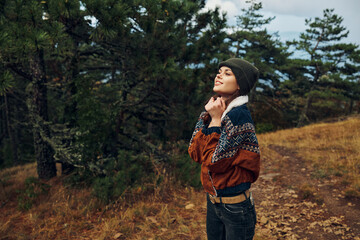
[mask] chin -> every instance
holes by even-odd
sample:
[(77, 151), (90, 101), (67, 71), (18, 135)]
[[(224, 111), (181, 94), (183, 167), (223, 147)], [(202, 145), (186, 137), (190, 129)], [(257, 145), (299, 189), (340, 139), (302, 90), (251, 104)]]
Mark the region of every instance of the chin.
[(216, 86), (215, 88), (214, 86), (213, 91), (214, 92), (221, 95), (222, 93), (222, 91), (219, 91)]
[(214, 88), (213, 91), (214, 92), (217, 94), (221, 95), (219, 96), (225, 95), (227, 94)]

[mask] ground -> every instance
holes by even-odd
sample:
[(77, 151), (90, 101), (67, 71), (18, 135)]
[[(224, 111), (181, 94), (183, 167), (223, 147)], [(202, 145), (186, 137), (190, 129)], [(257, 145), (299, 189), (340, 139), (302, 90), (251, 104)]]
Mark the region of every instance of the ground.
[[(304, 160), (293, 150), (275, 145), (270, 145), (264, 150), (265, 154), (262, 159), (262, 163), (263, 173), (253, 187), (254, 196), (257, 204), (258, 221), (257, 230), (258, 239), (262, 239), (262, 235), (268, 239), (314, 239), (318, 240), (347, 239), (360, 239), (360, 200), (355, 198), (347, 199), (341, 187), (336, 185), (337, 178), (325, 179), (318, 179), (311, 177), (311, 173), (304, 163)], [(283, 163), (279, 167), (272, 159), (268, 158), (270, 151), (276, 152), (278, 156), (278, 161)]]
[[(333, 240), (337, 239), (360, 240), (360, 200), (359, 196), (360, 148), (360, 118), (356, 117), (342, 122), (316, 125), (298, 129), (286, 130), (258, 136), (261, 149), (261, 168), (260, 177), (251, 187), (255, 201), (258, 221), (256, 227), (255, 240), (291, 239), (308, 240)], [(206, 196), (203, 190), (186, 187), (174, 183), (174, 179), (165, 175), (161, 184), (156, 181), (151, 185), (128, 190), (122, 197), (105, 206), (95, 199), (90, 188), (78, 187), (67, 187), (64, 183), (65, 176), (59, 176), (46, 182), (49, 187), (49, 192), (38, 195), (29, 210), (19, 209), (19, 196), (23, 196), (24, 180), (32, 176), (36, 177), (36, 164), (29, 164), (0, 171), (0, 240), (26, 239), (100, 239), (169, 240), (206, 240), (206, 234)]]

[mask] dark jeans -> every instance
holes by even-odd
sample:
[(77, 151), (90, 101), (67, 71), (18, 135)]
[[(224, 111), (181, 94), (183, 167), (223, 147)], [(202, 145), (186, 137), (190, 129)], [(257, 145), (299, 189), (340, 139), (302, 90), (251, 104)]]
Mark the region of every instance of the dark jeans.
[(207, 195), (207, 215), (206, 224), (207, 234), (208, 240), (242, 240), (253, 239), (256, 221), (256, 214), (254, 206), (249, 198), (241, 203), (233, 204), (227, 204), (219, 203), (215, 204), (211, 203)]

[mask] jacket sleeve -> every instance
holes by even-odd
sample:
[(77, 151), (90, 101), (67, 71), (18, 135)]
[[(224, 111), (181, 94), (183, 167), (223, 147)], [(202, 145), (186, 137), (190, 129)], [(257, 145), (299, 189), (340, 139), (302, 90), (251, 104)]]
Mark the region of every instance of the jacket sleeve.
[(212, 155), (211, 161), (206, 161), (206, 165), (211, 172), (218, 173), (227, 172), (232, 166), (238, 166), (246, 169), (250, 171), (254, 174), (255, 180), (258, 177), (260, 169), (260, 152), (254, 126), (252, 122), (247, 122), (237, 125), (233, 123), (229, 116), (225, 116), (221, 133), (218, 143)]
[(190, 156), (196, 161), (203, 164), (208, 167), (211, 172), (216, 173), (220, 173), (225, 172), (234, 166), (239, 166), (253, 172), (255, 179), (258, 178), (260, 166), (260, 153), (254, 127), (252, 123), (246, 123), (234, 126), (231, 120), (227, 115), (222, 122), (222, 127), (217, 129), (208, 128), (204, 130), (204, 125), (198, 124), (199, 129), (195, 128), (193, 136), (190, 142), (189, 151)]
[(188, 150), (190, 157), (195, 161), (201, 164), (205, 161), (211, 159), (220, 137), (220, 127), (213, 127), (207, 128), (202, 119), (202, 118), (205, 113), (206, 112), (202, 112), (195, 127), (194, 131), (191, 138)]

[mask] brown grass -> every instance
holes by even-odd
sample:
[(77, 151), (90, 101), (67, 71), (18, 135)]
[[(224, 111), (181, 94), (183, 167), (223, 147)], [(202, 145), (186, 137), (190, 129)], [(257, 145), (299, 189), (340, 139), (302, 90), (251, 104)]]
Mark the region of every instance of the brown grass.
[[(25, 179), (32, 176), (36, 176), (36, 164), (28, 164), (23, 166), (16, 167), (0, 171), (0, 239), (154, 239), (206, 239), (205, 218), (206, 212), (205, 195), (202, 190), (198, 191), (191, 188), (185, 188), (173, 183), (172, 179), (167, 178), (152, 192), (144, 192), (141, 188), (127, 191), (125, 195), (114, 203), (104, 206), (91, 195), (91, 189), (77, 189), (64, 187), (63, 177), (57, 177), (47, 182), (51, 187), (49, 193), (40, 196), (29, 211), (23, 212), (18, 209), (17, 202), (18, 190), (23, 188)], [(359, 159), (360, 143), (360, 118), (351, 118), (345, 121), (329, 124), (317, 124), (297, 129), (292, 129), (259, 135), (259, 141), (262, 148), (263, 157), (272, 161), (274, 168), (280, 168), (282, 163), (279, 153), (270, 150), (270, 145), (274, 144), (288, 148), (300, 155), (312, 169), (314, 177), (335, 177), (339, 179), (338, 183), (346, 185), (347, 191), (352, 196), (360, 193), (360, 180), (359, 175), (360, 163)], [(255, 240), (276, 239), (264, 231), (256, 233)], [(304, 197), (315, 192), (308, 186), (302, 186)]]
[[(274, 144), (290, 149), (303, 159), (305, 159), (306, 163), (312, 169), (312, 177), (317, 178), (328, 178), (337, 177), (337, 181), (345, 187), (348, 196), (360, 196), (360, 117), (351, 117), (344, 121), (333, 123), (323, 123), (310, 125), (302, 128), (297, 128), (279, 131), (272, 133), (264, 134), (259, 136), (259, 140), (260, 144), (264, 149), (268, 149), (270, 145)], [(274, 159), (278, 159), (275, 152), (271, 153), (267, 152), (269, 158)]]
[(37, 164), (33, 163), (31, 164), (23, 165), (10, 168), (0, 171), (0, 202), (2, 202), (6, 201), (14, 194), (16, 189), (20, 189), (23, 187), (24, 183), (24, 179), (37, 176), (36, 169), (36, 165)]
[(109, 205), (105, 206), (92, 196), (91, 189), (76, 189), (66, 188), (63, 183), (63, 177), (57, 177), (47, 182), (52, 187), (47, 195), (40, 196), (30, 210), (23, 212), (18, 209), (16, 196), (20, 193), (16, 190), (24, 188), (24, 178), (35, 176), (36, 164), (30, 164), (19, 168), (9, 169), (1, 172), (1, 178), (7, 177), (6, 191), (12, 195), (11, 201), (6, 201), (4, 196), (1, 202), (6, 204), (0, 208), (0, 239), (134, 239), (205, 239), (205, 221), (204, 217), (206, 209), (204, 194), (191, 188), (186, 188), (175, 185), (172, 180), (166, 179), (153, 193), (144, 193), (140, 188), (127, 192), (126, 196)]

